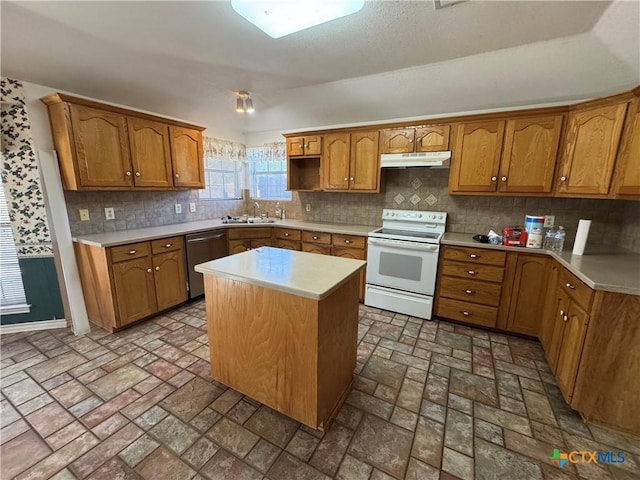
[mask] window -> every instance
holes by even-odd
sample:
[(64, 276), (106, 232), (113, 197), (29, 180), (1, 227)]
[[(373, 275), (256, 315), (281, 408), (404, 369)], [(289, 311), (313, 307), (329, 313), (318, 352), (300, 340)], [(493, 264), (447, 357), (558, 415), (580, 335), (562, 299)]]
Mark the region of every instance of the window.
[(281, 200), (292, 200), (292, 193), (286, 190), (287, 183), (286, 154), (285, 143), (273, 143), (258, 147), (247, 148), (247, 158), (249, 169), (249, 176), (250, 194), (251, 198), (255, 198)]
[(15, 245), (8, 211), (8, 207), (5, 195), (4, 189), (0, 184), (0, 311), (3, 315), (15, 313), (25, 313), (29, 312), (29, 307), (26, 303), (26, 299)]
[(199, 191), (199, 197), (202, 199), (242, 199), (241, 179), (243, 162), (245, 159), (245, 149), (243, 145), (228, 141), (204, 137), (203, 141), (204, 145), (205, 189)]

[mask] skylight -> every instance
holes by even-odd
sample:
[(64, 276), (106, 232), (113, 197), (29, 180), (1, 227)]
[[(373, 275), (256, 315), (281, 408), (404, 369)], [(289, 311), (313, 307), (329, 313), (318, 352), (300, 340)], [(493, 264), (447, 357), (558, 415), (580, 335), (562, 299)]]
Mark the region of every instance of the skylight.
[(231, 4), (234, 10), (243, 17), (273, 38), (278, 38), (324, 23), (355, 13), (362, 9), (364, 5), (364, 0), (281, 0), (277, 1), (265, 0), (232, 0)]

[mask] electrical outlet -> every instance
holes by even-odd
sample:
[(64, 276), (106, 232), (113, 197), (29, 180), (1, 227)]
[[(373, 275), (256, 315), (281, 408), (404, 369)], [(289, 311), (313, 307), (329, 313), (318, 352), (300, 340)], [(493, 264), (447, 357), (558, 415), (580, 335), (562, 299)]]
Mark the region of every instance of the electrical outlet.
[(189, 209), (191, 213), (195, 213), (196, 211), (196, 203), (192, 202), (189, 205)]
[(104, 209), (105, 213), (105, 219), (108, 220), (114, 220), (115, 218), (114, 210), (112, 207), (108, 207)]
[(79, 209), (79, 213), (80, 221), (90, 221), (89, 210), (87, 209)]
[(310, 212), (311, 210), (311, 204), (307, 203), (305, 206), (305, 208), (306, 212)]
[(546, 215), (545, 218), (544, 222), (543, 227), (548, 228), (553, 227), (555, 224), (555, 216), (551, 215)]
[(182, 209), (181, 204), (175, 204), (175, 212), (176, 214), (180, 214), (182, 213)]

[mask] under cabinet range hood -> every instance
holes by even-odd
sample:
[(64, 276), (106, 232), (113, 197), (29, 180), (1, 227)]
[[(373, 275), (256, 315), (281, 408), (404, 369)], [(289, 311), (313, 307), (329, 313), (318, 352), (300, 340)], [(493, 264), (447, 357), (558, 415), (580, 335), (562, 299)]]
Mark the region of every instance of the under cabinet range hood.
[(398, 168), (415, 167), (425, 167), (448, 168), (450, 164), (451, 155), (451, 151), (442, 151), (438, 152), (401, 153), (397, 154), (381, 154), (381, 168), (389, 168), (394, 167)]

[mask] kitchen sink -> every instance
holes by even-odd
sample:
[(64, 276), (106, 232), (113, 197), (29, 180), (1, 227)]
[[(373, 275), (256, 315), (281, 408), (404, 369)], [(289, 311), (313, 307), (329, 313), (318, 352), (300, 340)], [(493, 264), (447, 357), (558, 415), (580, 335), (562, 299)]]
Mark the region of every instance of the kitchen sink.
[(244, 224), (265, 223), (263, 224), (271, 223), (275, 223), (274, 219), (259, 217), (249, 217), (244, 215), (238, 217), (238, 216), (222, 218), (222, 223), (227, 224)]

